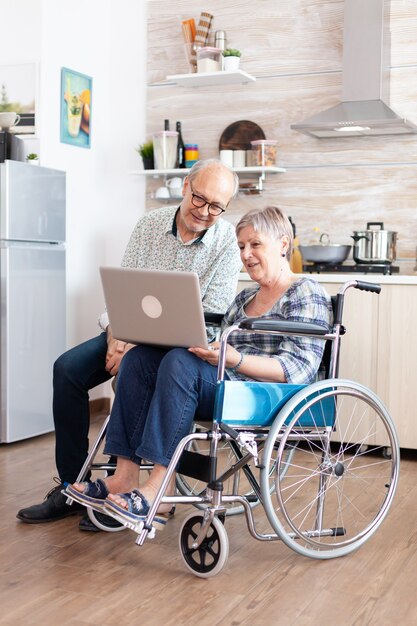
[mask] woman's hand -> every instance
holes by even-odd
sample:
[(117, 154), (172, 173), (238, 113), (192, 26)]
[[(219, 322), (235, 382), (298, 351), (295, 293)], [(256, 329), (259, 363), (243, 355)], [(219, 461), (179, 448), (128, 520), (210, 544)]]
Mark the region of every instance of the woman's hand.
[[(192, 347), (188, 350), (198, 357), (214, 366), (217, 366), (219, 361), (219, 356), (220, 342), (214, 342), (210, 344), (209, 349), (205, 349), (200, 347)], [(240, 359), (240, 353), (234, 348), (227, 343), (226, 358), (226, 368), (234, 367), (239, 363)]]

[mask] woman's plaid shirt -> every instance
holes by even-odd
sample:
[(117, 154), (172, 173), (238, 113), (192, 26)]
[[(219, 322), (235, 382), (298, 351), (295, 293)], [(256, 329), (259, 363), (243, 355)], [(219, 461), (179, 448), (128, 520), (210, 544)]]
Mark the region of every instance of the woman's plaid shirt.
[[(280, 363), (284, 371), (287, 383), (298, 384), (308, 384), (324, 377), (324, 372), (320, 368), (325, 342), (319, 339), (308, 337), (286, 337), (275, 335), (267, 335), (236, 331), (229, 336), (228, 343), (245, 355), (255, 355), (276, 358)], [(264, 317), (265, 319), (288, 320), (300, 322), (313, 322), (322, 326), (328, 331), (332, 322), (332, 307), (330, 297), (318, 282), (312, 279), (303, 277), (292, 284)], [(247, 318), (244, 308), (255, 295), (259, 288), (259, 284), (241, 291), (227, 311), (222, 326), (222, 330)], [(228, 376), (231, 380), (245, 380), (249, 379), (237, 371), (226, 369)]]

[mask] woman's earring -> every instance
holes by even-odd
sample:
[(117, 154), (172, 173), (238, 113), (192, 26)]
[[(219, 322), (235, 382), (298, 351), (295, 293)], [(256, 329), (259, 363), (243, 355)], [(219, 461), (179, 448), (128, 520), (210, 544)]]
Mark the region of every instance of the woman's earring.
[(282, 252), (281, 255), (282, 257), (286, 257), (286, 252)]

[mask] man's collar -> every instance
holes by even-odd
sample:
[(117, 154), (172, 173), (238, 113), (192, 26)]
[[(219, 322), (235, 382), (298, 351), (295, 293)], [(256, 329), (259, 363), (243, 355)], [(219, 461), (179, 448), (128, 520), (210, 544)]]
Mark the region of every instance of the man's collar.
[[(200, 242), (204, 243), (206, 245), (210, 244), (214, 235), (214, 228), (213, 226), (205, 230), (189, 245), (193, 245)], [(171, 232), (173, 236), (177, 238), (178, 232), (177, 224), (176, 223), (176, 219), (180, 209), (180, 205), (174, 215), (172, 224), (171, 229), (165, 232)]]

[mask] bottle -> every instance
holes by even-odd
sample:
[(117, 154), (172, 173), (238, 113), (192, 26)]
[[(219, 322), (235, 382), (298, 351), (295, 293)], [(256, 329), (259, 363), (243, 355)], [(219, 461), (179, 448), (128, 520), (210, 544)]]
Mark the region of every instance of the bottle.
[(289, 216), (289, 220), (292, 226), (294, 238), (293, 241), (293, 250), (290, 261), (290, 266), (291, 270), (295, 273), (302, 273), (303, 269), (303, 264), (302, 257), (301, 253), (299, 249), (299, 241), (297, 236), (296, 238), (296, 227), (290, 216)]
[[(214, 46), (219, 49), (223, 52), (226, 48), (227, 47), (226, 32), (222, 30), (219, 30), (215, 32), (215, 41)], [(220, 61), (220, 69), (223, 70), (224, 68), (224, 58), (222, 53)]]
[(178, 133), (177, 154), (177, 167), (180, 168), (184, 168), (186, 167), (185, 160), (185, 149), (181, 131), (181, 122), (176, 121), (176, 129)]
[(170, 124), (169, 119), (165, 119), (164, 122), (164, 129), (165, 131), (169, 131), (170, 129)]

